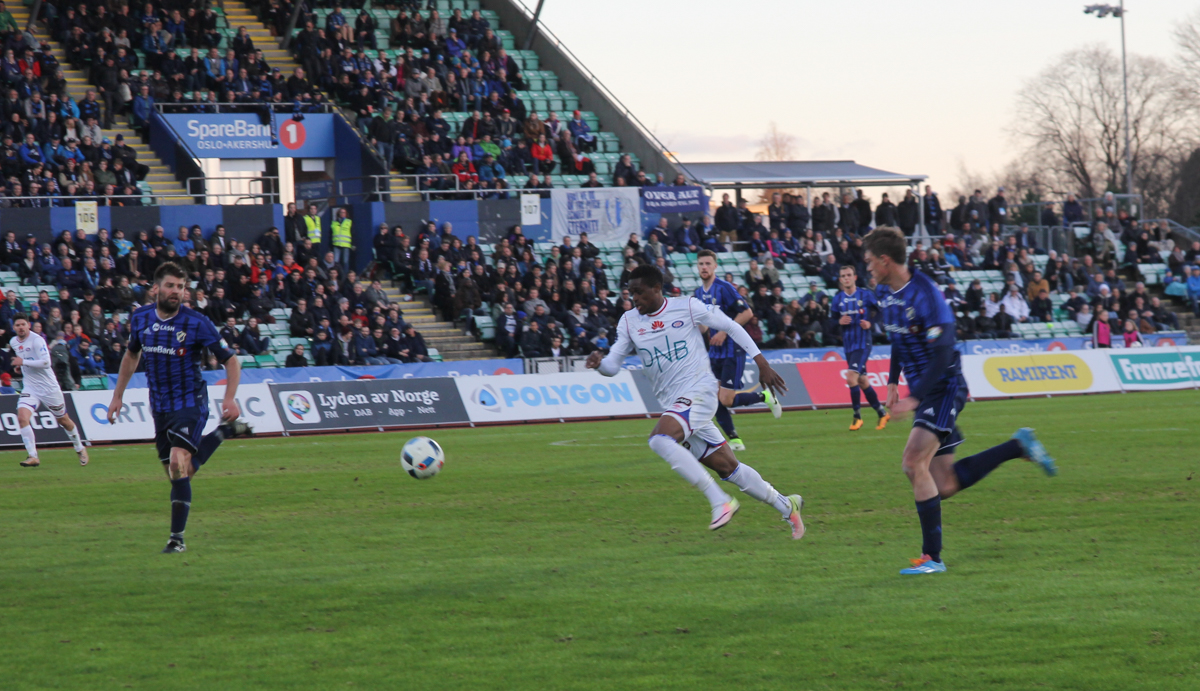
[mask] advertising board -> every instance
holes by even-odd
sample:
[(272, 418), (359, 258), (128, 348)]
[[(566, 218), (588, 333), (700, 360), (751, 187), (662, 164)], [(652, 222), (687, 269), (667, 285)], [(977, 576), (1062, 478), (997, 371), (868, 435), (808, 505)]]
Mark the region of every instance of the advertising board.
[(589, 372), (463, 378), (452, 380), (457, 385), (470, 422), (492, 422), (639, 415), (648, 411), (630, 372), (622, 371), (612, 378), (605, 377), (596, 372)]
[(358, 380), (342, 382), (321, 382), (270, 384), (272, 399), (277, 403), (283, 427), (285, 431), (305, 431), (428, 425), (467, 422), (467, 415), (454, 380), (446, 378), (395, 380)]

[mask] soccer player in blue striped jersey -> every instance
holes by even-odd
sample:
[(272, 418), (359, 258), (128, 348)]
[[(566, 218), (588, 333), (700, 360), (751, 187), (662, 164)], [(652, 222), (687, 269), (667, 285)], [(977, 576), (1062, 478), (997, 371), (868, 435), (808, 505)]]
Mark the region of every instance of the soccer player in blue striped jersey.
[[(969, 395), (966, 381), (962, 374), (960, 356), (955, 347), (955, 317), (933, 279), (906, 266), (906, 238), (899, 229), (885, 226), (874, 230), (864, 241), (866, 263), (878, 286), (877, 293), (884, 328), (892, 345), (887, 407), (895, 418), (914, 414), (913, 426), (903, 453), (903, 469), (911, 483), (923, 537), (922, 556), (900, 572), (903, 576), (946, 572), (942, 557), (941, 500), (972, 486), (1004, 462), (1021, 457), (1038, 464), (1049, 477), (1057, 474), (1055, 463), (1029, 427), (1019, 429), (1009, 441), (954, 462), (955, 448), (964, 441), (957, 422)], [(909, 386), (909, 395), (900, 400), (897, 386), (902, 371)]]
[[(108, 410), (108, 420), (111, 425), (122, 410), (124, 392), (140, 361), (144, 359), (158, 454), (171, 484), (171, 534), (163, 553), (185, 552), (184, 534), (191, 504), (191, 478), (212, 455), (224, 439), (250, 432), (249, 426), (238, 420), (241, 411), (235, 398), (240, 376), (239, 362), (208, 317), (182, 305), (187, 288), (187, 274), (176, 264), (167, 261), (157, 269), (154, 276), (155, 304), (139, 308), (131, 314), (128, 347), (120, 366), (118, 378)], [(224, 365), (227, 382), (222, 407), (221, 424), (207, 436), (202, 433), (209, 416), (207, 386), (201, 374), (201, 363), (207, 349)]]
[(845, 265), (839, 271), (840, 292), (834, 297), (831, 307), (832, 315), (841, 326), (844, 352), (847, 363), (845, 378), (850, 392), (853, 409), (853, 420), (849, 431), (856, 431), (863, 426), (860, 410), (861, 394), (865, 394), (868, 403), (876, 412), (879, 417), (876, 429), (881, 430), (885, 428), (889, 418), (868, 379), (866, 366), (872, 350), (872, 320), (878, 308), (874, 293), (868, 290), (860, 290), (857, 286), (857, 272), (853, 266)]
[[(746, 357), (746, 353), (723, 332), (708, 333), (709, 349), (708, 353), (713, 373), (720, 384), (718, 396), (719, 402), (714, 419), (729, 439), (730, 448), (734, 450), (745, 450), (745, 445), (738, 435), (728, 408), (755, 405), (761, 403), (766, 404), (776, 419), (781, 417), (782, 407), (777, 398), (767, 387), (757, 391), (741, 392)], [(734, 286), (729, 282), (716, 278), (717, 262), (715, 253), (710, 250), (703, 250), (698, 253), (697, 266), (702, 283), (694, 292), (693, 296), (713, 309), (719, 309), (739, 325), (745, 325), (753, 316), (753, 312)]]

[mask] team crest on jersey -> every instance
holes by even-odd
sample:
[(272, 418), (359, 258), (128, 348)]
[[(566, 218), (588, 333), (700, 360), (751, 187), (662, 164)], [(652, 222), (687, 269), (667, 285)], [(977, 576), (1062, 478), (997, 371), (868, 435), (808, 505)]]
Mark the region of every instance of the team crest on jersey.
[(676, 320), (671, 324), (672, 328), (680, 328), (684, 326), (685, 322), (682, 320)]
[(176, 338), (178, 342), (183, 343), (186, 337), (186, 331), (181, 331), (177, 333)]

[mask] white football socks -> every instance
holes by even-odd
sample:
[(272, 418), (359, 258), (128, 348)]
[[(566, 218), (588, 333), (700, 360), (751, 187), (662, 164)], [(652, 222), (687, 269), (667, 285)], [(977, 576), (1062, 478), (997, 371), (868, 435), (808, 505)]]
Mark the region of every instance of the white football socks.
[(791, 515), (791, 505), (787, 497), (778, 492), (771, 484), (764, 480), (756, 470), (742, 462), (728, 477), (722, 479), (736, 485), (745, 493), (754, 498), (779, 510), (785, 519)]
[(31, 426), (25, 426), (20, 428), (20, 437), (21, 435), (28, 457), (37, 458), (38, 454), (36, 446), (36, 441), (34, 431)]
[(666, 435), (654, 435), (649, 440), (649, 447), (667, 462), (678, 474), (704, 494), (714, 509), (730, 501), (730, 497), (720, 488), (706, 468), (694, 457), (690, 451)]
[(84, 447), (79, 435), (78, 426), (69, 431), (64, 428), (64, 431), (73, 445), (75, 451), (77, 452), (82, 451)]

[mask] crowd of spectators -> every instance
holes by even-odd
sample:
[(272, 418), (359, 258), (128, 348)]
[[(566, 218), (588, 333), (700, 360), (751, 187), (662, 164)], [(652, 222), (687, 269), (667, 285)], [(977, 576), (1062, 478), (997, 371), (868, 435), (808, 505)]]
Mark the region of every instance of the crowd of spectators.
[[(206, 237), (197, 224), (168, 236), (162, 225), (127, 237), (123, 231), (101, 229), (97, 235), (65, 231), (51, 243), (41, 243), (31, 234), (19, 239), (12, 230), (4, 234), (0, 265), (17, 273), (23, 285), (44, 286), (35, 300), (23, 301), (17, 290), (9, 288), (0, 307), (0, 342), (12, 334), (11, 319), (17, 313), (28, 313), (34, 330), (44, 335), (50, 344), (63, 344), (70, 356), (60, 375), (72, 389), (82, 376), (116, 372), (128, 338), (128, 312), (154, 300), (152, 277), (158, 266), (167, 261), (179, 264), (188, 273), (192, 287), (184, 304), (211, 317), (229, 346), (239, 355), (268, 355), (272, 346), (263, 324), (286, 323), (289, 337), (307, 339), (309, 346), (298, 346), (286, 366), (395, 364), (430, 360), (423, 337), (404, 319), (401, 305), (390, 300), (379, 281), (366, 280), (336, 260), (333, 251), (305, 238), (298, 242), (284, 241), (277, 228), (269, 228), (251, 244), (231, 238), (222, 224)], [(9, 351), (0, 351), (0, 371), (12, 372)], [(205, 366), (216, 369), (214, 359)]]
[[(327, 16), (317, 15), (314, 2), (303, 5), (291, 46), (302, 66), (271, 66), (244, 26), (227, 38), (212, 7), (190, 0), (159, 0), (111, 9), (63, 0), (43, 2), (42, 18), (52, 37), (63, 45), (70, 65), (85, 72), (92, 87), (78, 104), (67, 94), (66, 79), (45, 42), (39, 44), (28, 34), (11, 31), (0, 79), (9, 99), (0, 108), (20, 172), (40, 162), (55, 193), (47, 194), (41, 171), (18, 181), (27, 195), (32, 181), (39, 184), (35, 197), (64, 195), (72, 182), (76, 196), (116, 197), (116, 203), (139, 204), (137, 182), (147, 171), (123, 141), (108, 142), (100, 128), (111, 128), (122, 114), (144, 135), (156, 104), (170, 104), (196, 112), (252, 110), (264, 103), (287, 104), (298, 111), (325, 108), (327, 94), (353, 112), (365, 137), (392, 169), (420, 176), (420, 188), (429, 195), (507, 198), (513, 189), (548, 190), (555, 186), (553, 175), (587, 176), (586, 186), (663, 184), (641, 171), (625, 156), (608, 177), (599, 177), (589, 154), (597, 149), (597, 135), (579, 111), (540, 119), (517, 94), (526, 87), (519, 64), (507, 53), (489, 20), (476, 11), (454, 10), (448, 18), (417, 3), (398, 3), (388, 25), (379, 27), (374, 13), (335, 6)], [(286, 0), (253, 3), (264, 22), (278, 35), (285, 31), (295, 5)], [(25, 157), (26, 134), (34, 133), (37, 153)], [(59, 170), (73, 157), (79, 170), (62, 177)], [(469, 114), (452, 126), (443, 115), (451, 111)], [(388, 45), (380, 45), (376, 31), (386, 32)], [(389, 48), (403, 51), (392, 58)]]
[[(504, 356), (582, 355), (607, 346), (617, 318), (632, 306), (625, 288), (631, 270), (642, 263), (656, 264), (664, 273), (667, 291), (682, 292), (675, 272), (690, 269), (674, 265), (671, 254), (735, 248), (749, 260), (748, 270), (721, 276), (736, 285), (755, 313), (746, 330), (767, 348), (790, 348), (840, 344), (840, 328), (830, 316), (830, 295), (842, 266), (855, 267), (860, 285), (872, 288), (863, 255), (862, 236), (878, 225), (898, 223), (907, 231), (915, 207), (932, 196), (928, 188), (923, 199), (910, 194), (894, 207), (886, 197), (873, 209), (864, 194), (846, 195), (837, 207), (825, 195), (811, 210), (800, 195), (775, 194), (765, 214), (754, 214), (745, 203), (734, 205), (726, 194), (714, 213), (695, 223), (686, 218), (673, 226), (665, 217), (643, 235), (632, 235), (623, 249), (620, 266), (610, 266), (609, 255), (583, 237), (574, 244), (569, 237), (546, 253), (538, 253), (518, 226), (491, 248), (482, 248), (472, 236), (461, 242), (448, 225), (421, 229), (418, 246), (411, 245), (398, 227), (376, 238), (375, 255), (395, 279), (429, 292), (446, 320), (490, 313), (496, 324), (496, 343)], [(1139, 279), (1142, 265), (1167, 264), (1166, 285), (1191, 286), (1188, 296), (1194, 306), (1200, 301), (1200, 241), (1187, 250), (1176, 246), (1163, 225), (1143, 226), (1125, 214), (1100, 213), (1074, 257), (1040, 246), (1026, 224), (966, 223), (960, 235), (948, 231), (934, 238), (913, 238), (910, 266), (931, 276), (943, 289), (957, 316), (960, 339), (1009, 338), (1019, 334), (1018, 324), (1075, 322), (1101, 346), (1119, 338), (1133, 344), (1142, 334), (1180, 328), (1177, 314)], [(795, 297), (785, 298), (781, 272), (800, 277)], [(955, 213), (933, 210), (938, 223), (927, 215), (925, 228), (945, 227)], [(990, 291), (979, 278), (962, 279), (962, 272), (991, 271)]]
[[(67, 79), (48, 42), (22, 30), (0, 2), (0, 119), (0, 168), (4, 181), (0, 196), (0, 207), (71, 206), (79, 199), (94, 200), (103, 205), (141, 205), (142, 191), (139, 184), (149, 169), (137, 161), (137, 152), (119, 135), (109, 140), (100, 129), (109, 112), (102, 107), (109, 99), (104, 88), (77, 102), (69, 95)], [(47, 3), (47, 13), (53, 15), (56, 9)]]

